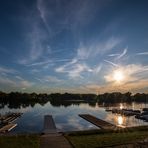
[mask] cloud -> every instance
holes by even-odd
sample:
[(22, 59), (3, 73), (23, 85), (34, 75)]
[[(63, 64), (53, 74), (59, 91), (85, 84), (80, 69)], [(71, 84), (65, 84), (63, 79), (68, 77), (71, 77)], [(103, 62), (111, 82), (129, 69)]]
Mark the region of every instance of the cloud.
[(0, 77), (0, 82), (1, 86), (2, 84), (6, 85), (10, 86), (9, 85), (13, 86), (15, 83), (15, 82), (8, 78), (4, 77)]
[(123, 57), (127, 52), (127, 49), (129, 48), (125, 48), (122, 53), (118, 54), (120, 53), (111, 54), (107, 55), (111, 57), (116, 57), (116, 59), (119, 59)]
[[(47, 13), (46, 15), (47, 11), (44, 5), (43, 0), (37, 0), (37, 8), (39, 12), (40, 17), (42, 20), (49, 34), (51, 34), (51, 32), (52, 32), (50, 27), (47, 21), (46, 17)], [(50, 15), (50, 13), (47, 14)]]
[(27, 6), (24, 12), (25, 18), (26, 19), (22, 19), (22, 25), (24, 32), (23, 30), (24, 35), (23, 33), (24, 41), (23, 39), (24, 47), (24, 52), (22, 52), (22, 55), (20, 55), (17, 61), (19, 64), (26, 65), (31, 64), (31, 63), (39, 60), (45, 56), (49, 56), (51, 49), (50, 50), (49, 40), (49, 36), (46, 29), (45, 28), (41, 22), (40, 14), (38, 10), (37, 12), (32, 6), (32, 9), (27, 9)]
[(102, 67), (102, 64), (100, 64), (94, 68), (93, 71), (96, 75), (97, 74), (101, 71)]
[(25, 80), (23, 78), (19, 76), (14, 76), (17, 78), (15, 79), (21, 80)]
[(90, 66), (87, 64), (89, 60), (93, 60), (91, 59), (97, 57), (106, 52), (109, 50), (113, 49), (113, 47), (117, 46), (120, 42), (120, 40), (113, 37), (111, 37), (105, 41), (95, 44), (96, 43), (86, 46), (85, 45), (81, 43), (79, 47), (76, 51), (77, 51), (76, 56), (70, 61), (63, 65), (56, 68), (55, 69), (56, 72), (61, 73), (65, 73), (71, 78), (83, 78), (83, 73), (97, 73), (101, 71), (102, 65), (98, 64), (100, 65), (96, 67), (94, 66)]
[(125, 48), (122, 53), (118, 56), (117, 55), (117, 59), (119, 59), (123, 57), (127, 52), (127, 49), (129, 48)]
[(108, 56), (112, 57), (116, 56), (120, 56), (120, 54), (116, 53), (118, 54), (109, 54)]
[(33, 63), (26, 66), (38, 66), (47, 65), (48, 67), (49, 64), (52, 65), (55, 63), (64, 62), (71, 61), (71, 59), (53, 59), (51, 60), (52, 59), (44, 61)]
[(141, 53), (137, 53), (135, 54), (140, 56), (141, 55), (148, 55), (148, 52), (139, 52)]
[(98, 55), (102, 55), (116, 47), (121, 41), (119, 38), (111, 37), (103, 41), (95, 41), (91, 43), (92, 44), (86, 46), (81, 43), (80, 46), (77, 50), (77, 58), (80, 59), (86, 59), (94, 57), (97, 57)]
[(6, 86), (8, 90), (10, 88), (13, 89), (11, 88), (15, 89), (13, 88), (19, 89), (31, 87), (33, 84), (33, 83), (23, 79), (20, 77), (19, 79), (18, 75), (16, 78), (19, 80), (15, 80), (5, 77), (0, 77), (0, 82), (1, 86)]
[(43, 79), (45, 80), (43, 81), (55, 83), (59, 83), (63, 81), (62, 80), (57, 78), (58, 77), (52, 76), (45, 76)]
[(71, 62), (67, 63), (66, 64), (55, 69), (56, 72), (63, 73), (67, 73), (70, 78), (75, 78), (73, 79), (78, 78), (82, 78), (82, 77), (81, 73), (86, 72), (92, 72), (92, 69), (87, 66), (87, 65), (83, 63), (79, 63), (76, 59), (73, 59)]
[(116, 68), (110, 72), (108, 72), (108, 74), (104, 76), (104, 77), (107, 82), (110, 82), (115, 83), (116, 81), (114, 77), (114, 73), (117, 72), (121, 72), (123, 76), (123, 81), (119, 84), (124, 84), (129, 83), (135, 81), (135, 82), (139, 81), (144, 78), (148, 75), (148, 66), (144, 66), (140, 65), (130, 64), (131, 65), (121, 66), (120, 66)]
[(22, 88), (27, 88), (32, 86), (34, 84), (26, 80), (22, 80), (20, 81), (19, 81), (17, 85)]
[(37, 60), (42, 57), (44, 53), (45, 54), (47, 50), (46, 45), (47, 44), (42, 44), (46, 41), (46, 37), (44, 31), (41, 30), (37, 24), (34, 24), (31, 32), (27, 33), (26, 36), (26, 44), (28, 45), (28, 49), (25, 50), (28, 51), (27, 56), (24, 55), (23, 58), (19, 59), (18, 62), (20, 64), (26, 65)]
[(119, 65), (107, 60), (103, 60), (106, 62), (110, 64), (115, 67), (118, 67)]
[(57, 85), (58, 83), (58, 85), (64, 82), (64, 80), (62, 79), (57, 78), (59, 77), (48, 75), (41, 77), (35, 77), (35, 79), (41, 83), (43, 83), (46, 87), (47, 85), (48, 84), (52, 84), (50, 83), (55, 84)]
[(16, 70), (9, 68), (4, 67), (0, 67), (0, 73), (13, 74), (17, 72)]
[[(148, 74), (148, 66), (139, 65), (133, 64), (129, 64), (131, 65), (122, 66), (118, 67), (114, 67), (114, 69), (106, 71), (107, 73), (104, 77), (106, 81), (106, 85), (105, 83), (99, 84), (96, 83), (98, 82), (94, 82), (88, 83), (79, 87), (78, 88), (74, 90), (77, 91), (83, 92), (85, 91), (93, 93), (98, 93), (113, 92), (118, 91), (125, 92), (129, 91), (134, 92), (144, 92), (147, 90), (148, 82), (147, 76)], [(124, 76), (124, 81), (120, 83), (117, 83), (115, 82), (113, 74), (117, 69), (117, 71), (119, 70), (123, 72)]]

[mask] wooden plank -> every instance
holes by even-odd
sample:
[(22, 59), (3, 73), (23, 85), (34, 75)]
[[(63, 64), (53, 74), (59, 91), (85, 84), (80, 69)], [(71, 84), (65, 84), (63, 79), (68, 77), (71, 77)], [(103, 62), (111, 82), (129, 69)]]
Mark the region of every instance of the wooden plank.
[(4, 126), (1, 128), (0, 129), (0, 133), (4, 133), (11, 130), (17, 126), (17, 124), (11, 124), (13, 123), (9, 124), (8, 124)]
[(57, 133), (57, 131), (54, 121), (52, 117), (52, 115), (45, 115), (44, 118), (44, 128), (43, 132), (44, 134)]
[(9, 123), (14, 121), (22, 115), (22, 113), (13, 113), (9, 114), (1, 116), (1, 120), (0, 118), (1, 122), (6, 123), (8, 122)]
[(118, 127), (114, 125), (105, 121), (95, 117), (96, 116), (93, 116), (89, 114), (80, 114), (79, 116), (84, 119), (99, 127), (99, 128), (106, 129), (114, 129)]

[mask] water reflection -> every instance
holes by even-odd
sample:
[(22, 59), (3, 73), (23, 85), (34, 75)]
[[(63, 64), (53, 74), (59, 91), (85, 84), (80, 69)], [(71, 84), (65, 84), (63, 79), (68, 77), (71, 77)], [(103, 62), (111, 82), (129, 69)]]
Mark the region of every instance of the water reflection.
[[(36, 103), (33, 107), (29, 105), (24, 107), (22, 106), (18, 108), (13, 108), (13, 109), (6, 105), (2, 108), (0, 108), (0, 112), (1, 114), (9, 111), (14, 112), (22, 112), (24, 113), (21, 118), (16, 121), (18, 125), (12, 132), (17, 133), (22, 132), (20, 133), (31, 132), (41, 132), (43, 128), (43, 123), (44, 115), (48, 114), (52, 114), (57, 128), (61, 131), (81, 130), (88, 129), (96, 129), (97, 127), (81, 118), (77, 115), (82, 114), (90, 114), (107, 121), (113, 124), (121, 126), (135, 126), (148, 124), (148, 123), (144, 122), (141, 120), (135, 119), (135, 117), (127, 117), (119, 115), (113, 114), (110, 112), (106, 112), (104, 106), (92, 103), (92, 104), (81, 102), (77, 103), (71, 102), (62, 102), (62, 104), (58, 103), (58, 104), (47, 102), (49, 103), (47, 103), (43, 105)], [(132, 104), (110, 104), (110, 108), (119, 107), (132, 108)], [(134, 104), (134, 108), (137, 109), (141, 109), (139, 108), (145, 107), (145, 104)]]
[(118, 120), (117, 120), (119, 125), (122, 125), (123, 123), (123, 117), (122, 116), (118, 116)]
[(118, 126), (125, 127), (126, 125), (126, 117), (120, 115), (116, 115), (118, 116), (115, 116), (115, 122), (116, 122)]
[(123, 109), (124, 108), (122, 103), (120, 103), (120, 109)]

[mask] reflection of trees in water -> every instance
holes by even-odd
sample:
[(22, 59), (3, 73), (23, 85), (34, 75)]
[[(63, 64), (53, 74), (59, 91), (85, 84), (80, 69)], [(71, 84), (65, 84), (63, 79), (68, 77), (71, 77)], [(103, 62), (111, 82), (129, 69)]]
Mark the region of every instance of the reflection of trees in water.
[(51, 100), (50, 102), (52, 106), (58, 107), (62, 106), (67, 107), (73, 105), (78, 105), (79, 106), (81, 102), (77, 102), (67, 101), (61, 101)]
[(8, 94), (3, 92), (0, 92), (0, 108), (4, 108), (5, 104), (6, 105), (10, 108), (19, 108), (23, 107), (23, 108), (31, 106), (32, 107), (34, 107), (36, 103), (41, 104), (39, 105), (43, 106), (48, 102), (50, 101), (51, 105), (56, 106), (64, 106), (66, 107), (72, 105), (80, 105), (80, 103), (87, 103), (91, 106), (94, 107), (96, 104), (97, 101), (100, 104), (102, 104), (107, 107), (108, 106), (112, 106), (113, 103), (114, 105), (114, 106), (119, 103), (122, 102), (130, 103), (134, 101), (137, 102), (142, 102), (146, 103), (148, 100), (148, 94), (142, 94), (138, 93), (132, 96), (130, 92), (124, 93), (123, 94), (119, 92), (107, 93), (102, 94), (98, 95), (92, 94), (75, 94), (63, 93), (65, 94), (56, 93), (48, 95), (49, 94), (38, 94), (34, 93), (28, 94), (30, 93), (24, 93), (12, 92)]

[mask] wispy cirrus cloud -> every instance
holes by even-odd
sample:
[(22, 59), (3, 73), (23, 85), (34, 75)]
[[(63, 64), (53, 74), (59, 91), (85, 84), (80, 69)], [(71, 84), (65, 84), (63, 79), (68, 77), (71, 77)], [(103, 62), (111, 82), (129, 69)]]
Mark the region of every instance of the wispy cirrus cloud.
[(63, 82), (61, 81), (64, 81), (60, 79), (55, 76), (46, 76), (42, 79), (46, 82), (57, 83)]
[(43, 44), (46, 40), (45, 34), (44, 31), (41, 30), (37, 24), (34, 24), (32, 28), (32, 31), (27, 33), (26, 36), (26, 44), (28, 44), (28, 49), (25, 50), (28, 52), (26, 56), (24, 54), (23, 58), (19, 59), (18, 58), (18, 63), (21, 64), (26, 65), (33, 62), (37, 60), (46, 53), (47, 49), (47, 46), (44, 44)]
[(48, 60), (47, 58), (47, 60), (39, 62), (33, 63), (26, 66), (41, 66), (51, 64), (64, 62), (71, 61), (71, 59), (52, 59)]
[(13, 74), (17, 72), (15, 69), (3, 67), (0, 67), (0, 73)]
[(135, 54), (140, 56), (141, 54), (141, 56), (144, 55), (148, 55), (148, 52), (140, 52)]
[[(111, 37), (103, 41), (96, 41), (91, 44), (86, 46), (81, 43), (79, 48), (77, 50), (77, 58), (80, 59), (78, 58), (83, 59), (87, 59), (92, 57), (96, 57), (96, 56), (105, 54), (106, 53), (114, 48), (121, 43), (121, 39), (113, 37)], [(119, 56), (121, 56), (120, 54)]]
[(80, 64), (79, 61), (78, 63), (76, 59), (73, 59), (71, 62), (67, 63), (64, 65), (54, 69), (56, 70), (54, 71), (61, 73), (67, 73), (70, 78), (82, 78), (82, 77), (81, 73), (84, 72), (92, 72), (92, 69), (87, 66), (87, 65), (83, 63), (84, 64)]
[(122, 53), (109, 54), (108, 56), (111, 57), (115, 57), (116, 59), (120, 59), (121, 58), (125, 55), (126, 55), (128, 48), (126, 47), (123, 51)]
[(25, 89), (30, 87), (33, 86), (33, 83), (24, 79), (19, 76), (14, 77), (17, 79), (14, 79), (6, 77), (0, 76), (0, 83), (1, 87), (0, 88), (2, 89), (6, 87), (7, 91), (14, 90), (18, 91), (16, 90), (20, 89), (18, 90), (22, 89)]
[[(53, 1), (51, 6), (51, 2), (49, 1), (41, 0), (37, 0), (37, 1), (36, 5), (39, 12), (40, 17), (46, 28), (47, 29), (50, 36), (54, 36), (61, 32), (65, 28), (70, 30), (73, 31), (77, 29), (83, 25), (88, 24), (94, 17), (93, 13), (94, 14), (98, 8), (98, 6), (97, 8), (93, 2), (92, 4), (89, 0), (81, 1), (67, 1), (66, 4), (65, 4), (60, 1)], [(49, 23), (52, 22), (53, 22), (53, 24)]]
[(51, 34), (52, 31), (47, 21), (47, 17), (46, 19), (48, 13), (48, 15), (51, 14), (46, 11), (48, 11), (45, 6), (44, 3), (44, 1), (42, 0), (37, 0), (37, 8), (39, 12), (40, 17), (42, 20), (49, 34)]
[(76, 55), (69, 63), (69, 61), (65, 64), (56, 68), (55, 69), (56, 72), (61, 73), (65, 73), (71, 78), (83, 78), (82, 75), (82, 73), (97, 73), (101, 71), (102, 66), (103, 65), (99, 64), (96, 66), (89, 66), (87, 63), (87, 61), (92, 60), (90, 59), (95, 58), (111, 50), (119, 44), (122, 41), (113, 37), (112, 37), (107, 40), (96, 44), (96, 43), (86, 46), (85, 46), (81, 43), (79, 48), (76, 51)]
[(115, 63), (108, 60), (103, 60), (106, 62), (115, 67), (119, 67), (119, 65)]
[(0, 88), (4, 86), (5, 87), (6, 85), (8, 89), (11, 88), (13, 89), (14, 88), (18, 89), (31, 87), (31, 86), (34, 84), (24, 79), (18, 75), (15, 74), (19, 74), (18, 71), (17, 71), (14, 69), (4, 67), (0, 67), (0, 83), (1, 87)]
[(125, 48), (122, 53), (118, 56), (117, 55), (117, 59), (119, 59), (123, 57), (127, 52), (127, 49), (129, 48)]

